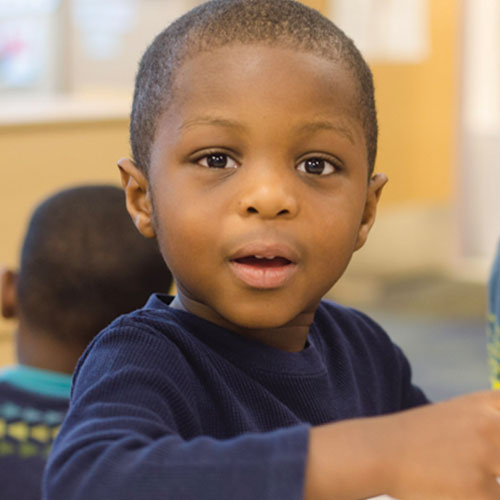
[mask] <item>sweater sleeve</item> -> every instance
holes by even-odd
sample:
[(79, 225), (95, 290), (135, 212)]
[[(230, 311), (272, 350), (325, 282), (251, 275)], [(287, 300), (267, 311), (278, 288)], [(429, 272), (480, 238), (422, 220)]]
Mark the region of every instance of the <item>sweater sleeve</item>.
[(203, 435), (185, 440), (176, 429), (179, 415), (196, 422), (201, 416), (189, 411), (189, 398), (186, 390), (167, 375), (183, 369), (174, 365), (163, 371), (153, 367), (162, 365), (160, 359), (165, 353), (164, 340), (151, 335), (144, 344), (139, 344), (127, 332), (117, 330), (115, 335), (100, 335), (80, 361), (75, 374), (70, 410), (55, 442), (45, 471), (42, 496), (46, 500), (131, 499), (165, 500), (170, 499), (223, 500), (246, 499), (293, 500), (302, 498), (309, 425), (299, 425), (263, 433), (249, 433), (226, 439), (217, 439)]
[(488, 335), (488, 354), (490, 377), (491, 386), (495, 389), (500, 389), (500, 243), (499, 243), (495, 259), (491, 271), (488, 283), (488, 327), (487, 331)]

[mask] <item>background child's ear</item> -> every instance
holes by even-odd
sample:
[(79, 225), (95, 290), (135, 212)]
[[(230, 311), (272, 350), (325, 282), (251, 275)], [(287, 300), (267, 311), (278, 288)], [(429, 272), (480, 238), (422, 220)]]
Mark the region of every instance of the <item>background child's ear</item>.
[(375, 220), (377, 205), (384, 187), (388, 180), (387, 175), (379, 173), (372, 176), (369, 183), (366, 201), (362, 219), (355, 248), (356, 251), (363, 246), (366, 241), (371, 228), (373, 225)]
[(126, 196), (126, 207), (135, 225), (142, 235), (148, 238), (152, 238), (156, 236), (153, 221), (153, 216), (151, 200), (147, 180), (143, 173), (135, 164), (131, 159), (122, 159), (117, 163), (120, 170), (122, 183)]
[(17, 292), (18, 272), (8, 269), (3, 269), (0, 274), (0, 308), (2, 316), (7, 319), (16, 318), (18, 317), (17, 297)]

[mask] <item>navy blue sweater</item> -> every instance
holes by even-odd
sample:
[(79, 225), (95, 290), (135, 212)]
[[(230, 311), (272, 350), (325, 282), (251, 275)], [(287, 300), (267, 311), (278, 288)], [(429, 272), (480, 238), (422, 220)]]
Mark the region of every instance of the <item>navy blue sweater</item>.
[(79, 362), (74, 378), (70, 410), (53, 447), (44, 479), (44, 499), (49, 500), (127, 499), (266, 500), (299, 500), (303, 495), (309, 426), (355, 417), (384, 414), (426, 403), (424, 394), (411, 383), (410, 367), (405, 357), (379, 326), (362, 313), (327, 302), (320, 304), (303, 351), (295, 353), (281, 351), (240, 336), (188, 313), (170, 308), (167, 304), (170, 299), (156, 295), (140, 310), (118, 319), (96, 337)]

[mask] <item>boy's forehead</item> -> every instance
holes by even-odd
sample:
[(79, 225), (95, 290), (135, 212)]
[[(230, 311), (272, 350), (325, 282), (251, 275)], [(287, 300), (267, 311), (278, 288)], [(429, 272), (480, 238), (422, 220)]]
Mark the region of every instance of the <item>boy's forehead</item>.
[(347, 63), (338, 57), (326, 57), (315, 52), (297, 48), (288, 45), (263, 43), (243, 44), (237, 42), (196, 53), (186, 53), (178, 65), (173, 77), (171, 90), (175, 97), (175, 92), (181, 90), (187, 79), (195, 79), (203, 81), (209, 75), (214, 75), (233, 69), (245, 77), (251, 76), (252, 68), (259, 67), (267, 71), (268, 83), (273, 84), (279, 75), (286, 75), (287, 79), (298, 78), (298, 73), (307, 71), (312, 72), (329, 73), (333, 84), (340, 79), (347, 82), (351, 93), (358, 90), (359, 86), (354, 74)]
[(304, 60), (329, 62), (336, 71), (340, 66), (345, 70), (349, 68), (350, 64), (342, 58), (341, 54), (337, 51), (319, 51), (312, 48), (308, 50), (302, 46), (294, 39), (280, 39), (271, 41), (267, 40), (263, 40), (250, 42), (233, 41), (226, 43), (214, 43), (213, 45), (205, 46), (202, 50), (198, 47), (187, 45), (179, 50), (177, 73), (180, 71), (185, 63), (202, 55), (211, 54), (213, 60), (218, 60), (223, 64), (229, 64), (228, 55), (237, 50), (241, 54), (246, 54), (247, 58), (253, 54), (260, 54), (264, 50), (280, 52), (286, 54), (287, 52), (300, 54)]
[(359, 120), (357, 106), (358, 86), (352, 73), (340, 59), (322, 57), (315, 53), (303, 50), (296, 50), (288, 46), (280, 46), (265, 44), (233, 44), (235, 43), (184, 58), (176, 73), (171, 90), (170, 105), (189, 105), (191, 100), (205, 96), (217, 99), (222, 96), (227, 103), (234, 100), (236, 91), (244, 95), (256, 85), (262, 87), (262, 94), (274, 94), (277, 100), (281, 98), (285, 87), (289, 93), (296, 92), (298, 98), (303, 98), (304, 94), (323, 95), (324, 99), (337, 96), (338, 104), (348, 116)]

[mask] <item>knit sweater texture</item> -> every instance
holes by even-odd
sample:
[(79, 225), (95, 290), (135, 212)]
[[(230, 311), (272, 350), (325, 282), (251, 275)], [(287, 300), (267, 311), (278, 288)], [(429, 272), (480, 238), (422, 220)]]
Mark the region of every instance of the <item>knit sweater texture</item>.
[(491, 384), (494, 389), (500, 389), (500, 243), (499, 243), (494, 261), (492, 267), (488, 284), (488, 353), (490, 377)]
[(41, 483), (43, 471), (50, 448), (68, 408), (71, 376), (20, 365), (1, 370), (0, 375), (0, 500), (41, 500)]
[(360, 312), (325, 301), (319, 306), (304, 349), (293, 353), (281, 351), (241, 336), (186, 312), (168, 307), (169, 297), (154, 294), (143, 309), (119, 318), (95, 338), (80, 360), (74, 376), (70, 410), (53, 447), (44, 479), (44, 499), (49, 500), (118, 499), (179, 500), (300, 500), (303, 496), (305, 466), (310, 426), (356, 417), (385, 414), (427, 403), (421, 390), (412, 385), (410, 365), (402, 352), (376, 323)]

